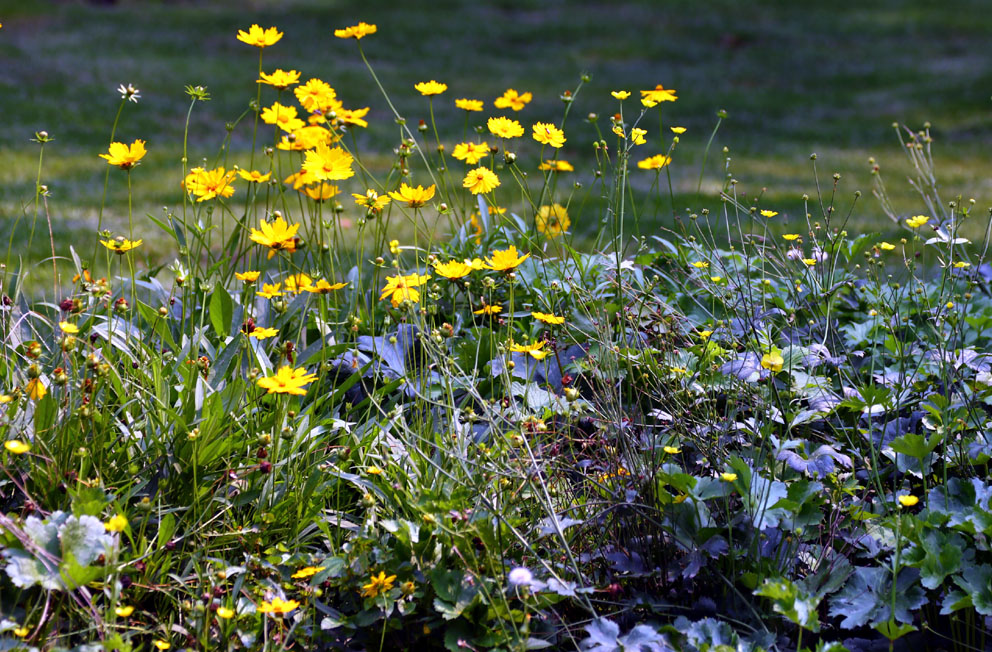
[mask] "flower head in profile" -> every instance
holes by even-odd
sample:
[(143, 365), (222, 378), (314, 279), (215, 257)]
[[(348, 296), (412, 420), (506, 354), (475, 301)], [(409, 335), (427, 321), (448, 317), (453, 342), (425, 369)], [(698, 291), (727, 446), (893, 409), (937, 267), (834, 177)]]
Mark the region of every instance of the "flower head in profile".
[(486, 315), (490, 316), (498, 314), (503, 310), (502, 306), (497, 304), (484, 304), (480, 309), (473, 311), (473, 314), (480, 315)]
[(506, 138), (506, 139), (519, 137), (524, 134), (524, 129), (518, 121), (510, 119), (504, 116), (490, 117), (487, 121), (488, 130), (494, 135), (500, 138)]
[(720, 479), (725, 482), (731, 483), (736, 481), (738, 477), (736, 473), (730, 472), (724, 472), (720, 474)]
[(486, 267), (488, 269), (499, 271), (509, 271), (514, 269), (531, 255), (528, 253), (520, 256), (515, 246), (511, 244), (506, 250), (493, 250), (491, 257), (485, 259)]
[(472, 194), (476, 195), (488, 193), (500, 185), (500, 181), (497, 175), (488, 168), (481, 166), (468, 172), (463, 180), (463, 187), (467, 188)]
[(265, 221), (264, 219), (260, 221), (260, 229), (251, 228), (250, 239), (255, 242), (270, 249), (269, 259), (278, 251), (283, 250), (291, 251), (295, 250), (295, 237), (300, 226), (299, 222), (291, 225), (279, 214), (271, 223)]
[(11, 440), (4, 441), (4, 448), (13, 455), (21, 455), (30, 451), (31, 445), (19, 439), (15, 439)]
[(303, 288), (307, 291), (314, 294), (328, 294), (331, 292), (342, 289), (349, 284), (340, 282), (336, 283), (331, 283), (325, 279), (320, 279), (312, 285)]
[(566, 208), (555, 202), (552, 206), (544, 205), (540, 207), (536, 217), (536, 226), (538, 231), (552, 238), (559, 236), (570, 227), (571, 222)]
[(119, 236), (113, 239), (103, 240), (99, 241), (103, 246), (117, 254), (121, 255), (139, 246), (144, 242), (141, 239), (134, 241), (127, 239), (122, 236)]
[(777, 216), (779, 212), (766, 209), (760, 211), (760, 216), (767, 218), (771, 218)]
[(799, 234), (788, 233), (790, 234), (783, 234), (781, 237), (787, 241), (795, 241), (801, 239), (802, 236)]
[(654, 106), (662, 102), (673, 102), (677, 100), (676, 90), (672, 89), (665, 89), (660, 83), (653, 89), (640, 91), (642, 98), (642, 104), (649, 108)]
[(185, 190), (197, 198), (197, 203), (220, 197), (224, 198), (232, 196), (234, 192), (233, 182), (239, 174), (234, 170), (228, 171), (223, 167), (219, 167), (212, 170), (207, 170), (201, 167), (195, 167), (188, 173), (182, 184)]
[(247, 271), (243, 272), (236, 272), (235, 277), (240, 280), (246, 284), (251, 284), (255, 282), (259, 277), (261, 273), (260, 271)]
[(424, 96), (432, 96), (441, 94), (447, 90), (447, 85), (431, 79), (429, 82), (419, 82), (413, 87)]
[(254, 183), (263, 183), (267, 181), (271, 178), (271, 172), (263, 174), (257, 170), (251, 170), (251, 171), (240, 169), (237, 174), (244, 180)]
[(290, 366), (282, 366), (275, 375), (259, 378), (257, 384), (261, 389), (266, 389), (269, 394), (305, 395), (307, 390), (303, 388), (317, 379), (316, 374), (309, 374), (305, 368), (294, 369)]
[(909, 228), (914, 229), (920, 228), (929, 222), (930, 217), (922, 215), (918, 215), (911, 218), (906, 219), (906, 224)]
[(244, 30), (239, 30), (237, 36), (238, 40), (247, 44), (260, 48), (264, 48), (273, 45), (282, 38), (283, 33), (278, 31), (274, 26), (267, 29), (262, 29), (258, 24), (253, 24), (247, 32)]
[(550, 351), (545, 350), (544, 347), (546, 343), (544, 340), (540, 340), (527, 344), (521, 344), (511, 343), (509, 348), (510, 352), (525, 353), (537, 360), (542, 360), (550, 354)]
[(256, 610), (260, 613), (279, 615), (285, 615), (295, 610), (300, 606), (300, 602), (295, 600), (285, 600), (277, 597), (270, 601), (262, 601), (258, 606)]
[(538, 122), (532, 126), (532, 138), (543, 145), (547, 145), (556, 148), (560, 148), (567, 142), (563, 131), (551, 123)]
[(342, 107), (335, 111), (337, 123), (365, 128), (369, 125), (368, 121), (363, 118), (370, 112), (370, 107), (365, 107), (361, 109), (346, 109)]
[(269, 85), (277, 89), (282, 90), (299, 83), (301, 73), (295, 70), (285, 71), (281, 69), (277, 69), (274, 73), (268, 74), (261, 72), (259, 73), (260, 77), (257, 81), (257, 83)]
[(548, 160), (541, 163), (538, 167), (539, 170), (557, 172), (571, 172), (575, 169), (573, 165), (566, 160), (558, 159)]
[(25, 389), (30, 399), (34, 401), (39, 401), (47, 395), (48, 391), (46, 387), (40, 378), (31, 378), (25, 386)]
[(159, 639), (155, 639), (153, 642), (153, 646), (157, 649), (163, 651), (171, 649), (171, 644), (165, 640)]
[(308, 197), (318, 203), (326, 201), (334, 197), (340, 193), (340, 189), (334, 185), (325, 183), (321, 183), (316, 186), (305, 186), (302, 190)]
[(670, 129), (673, 133), (677, 135), (682, 135), (688, 130), (684, 127), (680, 126), (672, 126), (674, 127), (670, 127)]
[(145, 146), (146, 141), (137, 139), (129, 145), (119, 142), (112, 142), (109, 146), (107, 154), (100, 154), (99, 156), (107, 161), (109, 165), (116, 166), (122, 169), (128, 170), (137, 165), (147, 152)]
[(370, 574), (369, 582), (362, 586), (361, 597), (374, 598), (391, 590), (397, 575), (391, 575), (387, 577), (384, 571), (380, 571), (378, 575)]
[(377, 32), (377, 26), (374, 24), (369, 24), (364, 22), (360, 22), (356, 25), (341, 29), (334, 29), (334, 35), (338, 38), (346, 39), (351, 38), (358, 40), (366, 36)]
[(374, 189), (368, 189), (364, 195), (362, 194), (353, 193), (352, 195), (358, 205), (366, 208), (369, 213), (379, 213), (392, 199), (386, 195), (379, 195)]
[(382, 289), (380, 300), (384, 300), (388, 297), (395, 309), (403, 302), (408, 301), (415, 303), (419, 302), (420, 296), (420, 292), (417, 288), (425, 284), (430, 277), (429, 275), (421, 275), (416, 273), (409, 275), (399, 275), (387, 277), (386, 280), (387, 285)]
[(307, 290), (313, 283), (312, 278), (303, 272), (288, 276), (284, 281), (284, 286), (286, 291), (295, 294), (299, 294)]
[(510, 108), (515, 111), (521, 111), (532, 99), (532, 93), (528, 92), (521, 94), (510, 87), (498, 98), (494, 102), (494, 107), (502, 109)]
[(463, 98), (461, 99), (456, 99), (455, 102), (456, 107), (467, 112), (482, 112), (485, 103), (481, 100)]
[(477, 143), (463, 142), (455, 145), (451, 155), (456, 159), (461, 160), (470, 165), (475, 165), (482, 159), (490, 154), (490, 148), (487, 142)]
[(638, 168), (648, 170), (660, 170), (671, 163), (671, 157), (659, 153), (658, 155), (652, 156), (642, 160), (637, 163)]
[(297, 109), (292, 106), (285, 106), (276, 101), (270, 106), (263, 109), (260, 115), (261, 120), (267, 124), (278, 126), (282, 130), (288, 133), (292, 133), (306, 126), (305, 122), (297, 117)]
[(564, 316), (557, 316), (552, 313), (532, 312), (531, 316), (544, 323), (551, 325), (559, 325), (563, 324), (565, 320)]
[(352, 167), (353, 159), (352, 155), (340, 147), (331, 148), (324, 144), (320, 144), (314, 150), (306, 152), (306, 158), (303, 164), (303, 170), (311, 174), (318, 180), (342, 180), (350, 178), (355, 174)]
[(626, 99), (631, 95), (629, 91), (623, 90), (618, 91), (612, 91), (611, 94), (614, 98), (622, 101)]
[(304, 579), (309, 578), (326, 569), (323, 567), (315, 567), (311, 566), (300, 569), (291, 576), (292, 579)]
[(437, 261), (434, 264), (435, 272), (440, 276), (451, 280), (463, 278), (473, 271), (474, 267), (464, 262), (456, 260), (452, 260), (444, 263)]
[(426, 188), (419, 185), (415, 188), (403, 182), (398, 191), (393, 191), (389, 193), (390, 197), (396, 201), (405, 203), (411, 208), (421, 207), (434, 197), (436, 188), (433, 184)]

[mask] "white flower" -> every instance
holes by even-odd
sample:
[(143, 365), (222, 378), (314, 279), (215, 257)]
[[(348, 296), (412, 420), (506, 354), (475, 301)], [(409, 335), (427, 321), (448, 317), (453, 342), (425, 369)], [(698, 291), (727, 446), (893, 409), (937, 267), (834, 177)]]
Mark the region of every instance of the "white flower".
[(508, 575), (508, 581), (510, 585), (515, 587), (522, 586), (530, 586), (533, 582), (533, 574), (526, 568), (522, 567), (518, 567), (511, 570)]
[(140, 90), (136, 88), (131, 84), (126, 84), (128, 85), (121, 84), (117, 90), (121, 95), (121, 99), (128, 100), (137, 103), (140, 98)]

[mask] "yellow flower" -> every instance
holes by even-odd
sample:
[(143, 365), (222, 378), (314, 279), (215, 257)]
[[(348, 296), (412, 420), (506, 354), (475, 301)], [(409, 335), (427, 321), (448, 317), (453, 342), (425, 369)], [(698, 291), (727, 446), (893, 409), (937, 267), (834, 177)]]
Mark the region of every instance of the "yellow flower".
[(99, 156), (107, 161), (109, 165), (116, 166), (122, 169), (129, 169), (135, 166), (145, 156), (146, 152), (145, 145), (146, 141), (137, 138), (130, 146), (120, 142), (113, 142), (109, 145), (108, 154), (100, 154)]
[(611, 94), (613, 97), (621, 101), (626, 99), (630, 96), (630, 92), (625, 90), (619, 91), (612, 91)]
[(270, 225), (264, 219), (260, 221), (260, 230), (251, 229), (250, 240), (270, 249), (268, 258), (272, 257), (278, 250), (295, 250), (295, 237), (300, 225), (299, 223), (290, 225), (279, 215)]
[(665, 446), (664, 445), (663, 450), (666, 454), (673, 454), (671, 455), (677, 454), (680, 452), (680, 448), (671, 446)]
[(289, 366), (282, 366), (274, 376), (269, 376), (258, 379), (257, 384), (260, 388), (266, 389), (269, 394), (275, 393), (297, 395), (306, 395), (306, 390), (302, 387), (309, 384), (317, 379), (316, 374), (308, 374), (305, 368), (295, 369)]
[(778, 212), (770, 210), (765, 209), (760, 211), (760, 215), (767, 218), (771, 218), (777, 216)]
[(366, 207), (370, 213), (378, 213), (386, 205), (391, 201), (390, 197), (385, 195), (380, 196), (375, 190), (368, 189), (364, 195), (352, 193), (352, 195), (358, 205)]
[(558, 159), (560, 160), (547, 160), (539, 165), (538, 169), (543, 171), (566, 172), (570, 172), (574, 171), (574, 166), (567, 161)]
[(36, 401), (40, 401), (49, 392), (39, 378), (34, 378), (29, 380), (25, 388), (30, 399)]
[(444, 263), (438, 261), (434, 263), (434, 268), (437, 274), (448, 279), (458, 279), (466, 276), (473, 271), (473, 266), (457, 260), (452, 260)]
[(484, 166), (481, 166), (468, 172), (463, 180), (463, 187), (469, 189), (471, 193), (476, 195), (490, 192), (501, 184), (496, 174)]
[(529, 252), (520, 257), (514, 245), (510, 245), (506, 250), (493, 250), (491, 257), (485, 260), (487, 269), (499, 271), (506, 271), (514, 269), (530, 256)]
[(299, 83), (301, 73), (295, 70), (285, 71), (281, 69), (277, 69), (274, 73), (269, 74), (260, 71), (260, 77), (256, 82), (272, 86), (280, 90), (283, 90), (291, 86)]
[(476, 143), (464, 142), (456, 144), (452, 152), (452, 156), (457, 159), (465, 162), (470, 165), (474, 165), (490, 154), (490, 146), (486, 143)]
[(115, 608), (115, 613), (118, 617), (125, 618), (131, 615), (134, 610), (134, 606), (120, 606)]
[(507, 118), (503, 116), (498, 117), (490, 117), (487, 121), (488, 130), (494, 135), (501, 138), (515, 138), (524, 135), (524, 129), (518, 121)]
[(337, 122), (344, 124), (366, 128), (369, 124), (364, 118), (370, 110), (370, 107), (365, 107), (361, 109), (350, 109), (340, 108), (335, 111)]
[(384, 571), (380, 571), (379, 575), (370, 575), (369, 583), (362, 586), (361, 597), (374, 598), (382, 594), (387, 592), (393, 588), (393, 584), (396, 578), (396, 574), (387, 577)]
[(886, 251), (890, 251), (895, 249), (896, 248), (893, 244), (886, 242), (880, 242), (879, 245), (880, 249)]
[(659, 154), (642, 160), (637, 163), (638, 168), (650, 170), (659, 170), (670, 164), (672, 159), (668, 156), (661, 154)]
[(248, 335), (248, 337), (263, 340), (274, 336), (278, 334), (278, 329), (266, 327), (255, 327)]
[(505, 91), (503, 95), (494, 101), (494, 106), (501, 109), (510, 108), (516, 112), (524, 108), (524, 106), (532, 100), (532, 93), (528, 92), (520, 94), (515, 90), (511, 88)]
[(268, 124), (276, 125), (285, 132), (291, 133), (306, 126), (306, 123), (297, 117), (297, 111), (295, 107), (289, 106), (285, 106), (275, 101), (270, 107), (263, 109), (260, 115), (262, 121)]
[(414, 274), (404, 276), (401, 274), (386, 278), (387, 285), (383, 289), (379, 300), (383, 300), (389, 297), (394, 308), (399, 307), (400, 303), (407, 300), (413, 303), (419, 302), (420, 296), (420, 291), (416, 289), (426, 283), (430, 276)]
[(254, 283), (258, 279), (260, 275), (260, 271), (247, 271), (240, 273), (235, 272), (235, 277), (239, 280), (243, 281), (246, 284), (250, 284)]
[(914, 506), (918, 504), (919, 500), (917, 496), (909, 495), (899, 495), (898, 500), (899, 504), (903, 507), (910, 507)]
[(283, 296), (284, 293), (280, 291), (281, 283), (276, 283), (274, 284), (263, 284), (262, 290), (256, 293), (258, 296), (270, 299), (279, 296)]
[(802, 237), (798, 234), (783, 234), (782, 238), (788, 241), (794, 241), (801, 238)]
[(281, 615), (287, 614), (295, 610), (300, 606), (300, 602), (295, 600), (286, 600), (276, 597), (271, 602), (263, 601), (257, 606), (257, 613), (269, 613)]
[(775, 351), (764, 354), (760, 362), (760, 366), (773, 372), (778, 372), (782, 370), (784, 362), (783, 358), (779, 352)]
[(483, 110), (484, 102), (480, 100), (463, 98), (461, 99), (456, 99), (455, 102), (456, 107), (468, 112), (479, 112)]
[(25, 638), (29, 635), (30, 631), (30, 627), (26, 626), (21, 626), (16, 628), (12, 630), (12, 633), (19, 638)]
[(494, 315), (500, 313), (502, 310), (502, 306), (498, 305), (492, 305), (484, 304), (480, 309), (473, 311), (473, 314), (480, 315)]
[(703, 330), (698, 332), (698, 335), (702, 340), (706, 340), (712, 335), (713, 331), (711, 330)]
[(719, 283), (724, 279), (720, 276), (710, 276), (710, 281), (714, 283)]
[(312, 278), (306, 274), (302, 273), (288, 276), (285, 280), (285, 290), (294, 294), (299, 294), (312, 285)]
[(127, 528), (128, 524), (127, 518), (120, 514), (116, 514), (104, 523), (105, 531), (118, 533), (123, 531)]
[(533, 312), (532, 311), (531, 316), (542, 322), (553, 325), (559, 325), (563, 324), (565, 320), (564, 316), (558, 316), (551, 313)]
[(366, 473), (370, 475), (374, 475), (378, 476), (383, 474), (383, 470), (377, 466), (372, 465), (366, 468)]
[(67, 334), (78, 334), (79, 330), (78, 326), (70, 322), (64, 321), (59, 322), (59, 326), (62, 331)]
[(216, 613), (217, 616), (222, 619), (232, 619), (235, 615), (235, 611), (227, 607), (221, 606), (217, 608)]
[(696, 261), (692, 263), (691, 262), (691, 266), (696, 268), (699, 269), (706, 269), (709, 267), (709, 263), (706, 261)]
[(394, 239), (388, 243), (389, 245), (390, 253), (395, 256), (400, 254), (401, 250), (400, 244), (398, 240)]
[(335, 36), (342, 39), (353, 38), (357, 40), (363, 38), (363, 37), (377, 32), (377, 26), (374, 24), (368, 24), (364, 22), (359, 22), (359, 24), (342, 29), (337, 29), (333, 32)]
[(294, 89), (294, 95), (303, 107), (310, 112), (318, 111), (325, 114), (331, 110), (339, 107), (341, 103), (337, 99), (335, 90), (327, 83), (317, 78), (313, 78), (304, 84)]
[(918, 215), (913, 217), (906, 220), (906, 225), (913, 229), (919, 228), (923, 226), (929, 222), (930, 218), (928, 216)]
[(433, 80), (426, 82), (419, 82), (413, 87), (424, 96), (432, 96), (441, 94), (447, 90), (447, 85)]
[(647, 131), (643, 129), (637, 128), (633, 128), (630, 133), (630, 138), (634, 145), (641, 145), (646, 143), (645, 134), (646, 136)]
[(676, 374), (683, 375), (687, 373), (689, 371), (684, 367), (677, 366), (673, 366), (669, 368), (671, 372)]
[(564, 132), (551, 123), (538, 122), (533, 125), (532, 129), (533, 133), (532, 135), (533, 139), (542, 144), (557, 148), (561, 148), (566, 141)]
[(555, 202), (552, 206), (544, 205), (539, 208), (536, 218), (536, 227), (538, 231), (552, 238), (559, 236), (570, 227), (571, 222), (566, 208)]
[(284, 151), (304, 151), (312, 149), (321, 144), (327, 145), (340, 139), (340, 135), (320, 126), (305, 126), (294, 131), (290, 134), (284, 135), (277, 145), (277, 148)]
[(968, 268), (971, 264), (969, 262), (959, 261), (953, 264), (954, 267), (960, 269)]
[[(243, 29), (238, 31), (237, 39), (247, 44), (260, 48), (264, 48), (272, 45), (279, 41), (282, 37), (283, 33), (278, 31), (274, 26), (263, 30), (258, 24), (253, 24), (246, 33)], [(159, 648), (163, 650), (169, 648)]]
[(309, 578), (318, 573), (326, 569), (323, 567), (314, 567), (306, 567), (299, 570), (290, 577), (293, 579), (302, 579)]
[(677, 101), (676, 90), (672, 89), (666, 89), (659, 83), (653, 90), (644, 90), (640, 91), (642, 98), (642, 104), (650, 108), (661, 102), (672, 102)]
[(545, 343), (544, 339), (539, 341), (524, 345), (520, 344), (511, 343), (509, 349), (512, 352), (526, 353), (537, 360), (542, 360), (550, 354), (550, 352), (543, 349)]
[(309, 186), (304, 187), (302, 191), (310, 198), (317, 202), (322, 202), (332, 198), (339, 194), (340, 190), (337, 186), (325, 183), (322, 183), (315, 187)]
[(159, 650), (165, 651), (171, 649), (171, 645), (169, 642), (159, 639), (153, 640), (153, 645)]
[(736, 481), (738, 477), (736, 473), (728, 472), (724, 472), (720, 474), (720, 479), (726, 482), (732, 482)]
[(233, 182), (239, 174), (234, 171), (227, 172), (223, 166), (208, 171), (201, 167), (197, 167), (190, 170), (181, 186), (188, 192), (197, 197), (197, 202), (203, 202), (218, 197), (230, 197), (234, 192)]
[(263, 183), (267, 181), (271, 178), (271, 172), (263, 174), (259, 171), (256, 170), (248, 171), (242, 169), (238, 171), (238, 175), (247, 181), (255, 183)]
[(320, 279), (313, 285), (304, 288), (306, 291), (317, 294), (327, 294), (333, 291), (344, 288), (349, 284), (345, 283), (337, 283), (331, 284), (325, 279)]
[(21, 455), (27, 453), (31, 448), (30, 444), (17, 439), (4, 441), (4, 448), (9, 452), (15, 455)]
[(670, 127), (671, 131), (677, 135), (680, 135), (686, 132), (686, 128), (679, 126), (672, 126), (674, 127)]
[(806, 266), (812, 267), (816, 265), (816, 259), (812, 258), (803, 258), (802, 261)]
[(393, 191), (389, 193), (393, 200), (406, 203), (411, 208), (421, 207), (434, 197), (436, 188), (433, 184), (427, 188), (425, 188), (419, 185), (415, 188), (403, 182), (398, 191)]

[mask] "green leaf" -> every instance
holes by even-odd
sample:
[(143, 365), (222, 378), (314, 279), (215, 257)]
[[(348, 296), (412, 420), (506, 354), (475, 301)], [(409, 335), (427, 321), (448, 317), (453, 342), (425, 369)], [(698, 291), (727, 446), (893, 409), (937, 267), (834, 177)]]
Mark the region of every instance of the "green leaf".
[(775, 580), (768, 579), (753, 593), (772, 600), (774, 610), (784, 616), (796, 625), (813, 632), (819, 631), (818, 613), (817, 609), (821, 598), (815, 595), (803, 595), (799, 587), (786, 578)]
[(210, 299), (209, 306), (209, 314), (211, 322), (216, 332), (220, 337), (224, 337), (228, 335), (233, 317), (233, 310), (234, 306), (233, 301), (227, 291), (219, 283), (215, 287)]
[(896, 640), (909, 633), (918, 630), (915, 626), (907, 623), (899, 624), (892, 620), (874, 624), (874, 629), (891, 641)]

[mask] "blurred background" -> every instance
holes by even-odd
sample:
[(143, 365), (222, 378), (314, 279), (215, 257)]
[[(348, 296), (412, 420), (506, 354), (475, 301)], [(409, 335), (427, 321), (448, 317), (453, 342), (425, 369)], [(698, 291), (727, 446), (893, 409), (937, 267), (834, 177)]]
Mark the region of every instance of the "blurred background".
[[(572, 1), (399, 3), (387, 1), (59, 2), (0, 0), (0, 236), (34, 261), (50, 252), (47, 231), (27, 245), (39, 146), (30, 141), (36, 131), (47, 130), (56, 140), (46, 147), (42, 181), (50, 187), (49, 207), (59, 254), (63, 243), (93, 242), (107, 164), (96, 156), (105, 151), (120, 98), (117, 85), (131, 83), (141, 90), (141, 102), (123, 107), (116, 140), (147, 139), (149, 154), (133, 175), (136, 215), (161, 215), (163, 206), (180, 207), (181, 156), (188, 84), (205, 86), (213, 99), (194, 108), (189, 135), (191, 164), (215, 157), (228, 134), (224, 126), (241, 116), (256, 93), (257, 50), (236, 40), (235, 33), (253, 23), (278, 26), (286, 37), (264, 52), (264, 70), (295, 69), (331, 83), (347, 108), (371, 107), (369, 128), (356, 134), (363, 160), (387, 167), (399, 134), (388, 107), (358, 56), (354, 41), (333, 38), (332, 30), (366, 20), (380, 29), (361, 43), (398, 109), (412, 125), (427, 117), (427, 101), (412, 88), (415, 82), (436, 78), (450, 88), (435, 101), (441, 139), (450, 147), (463, 138), (464, 114), (452, 105), (456, 97), (485, 99), (486, 112), (472, 115), (471, 125), (503, 112), (492, 109), (492, 100), (509, 87), (534, 93), (534, 102), (513, 116), (525, 124), (562, 118), (561, 92), (575, 88), (583, 72), (592, 76), (575, 99), (565, 127), (568, 141), (561, 155), (577, 167), (568, 179), (591, 187), (596, 132), (585, 116), (594, 111), (604, 132), (618, 104), (609, 91), (627, 89), (635, 94), (625, 105), (625, 118), (640, 108), (636, 91), (660, 84), (677, 90), (679, 101), (664, 105), (664, 132), (672, 125), (686, 126), (671, 167), (676, 211), (720, 210), (719, 192), (727, 174), (727, 157), (740, 194), (764, 194), (761, 207), (777, 209), (785, 219), (802, 220), (802, 193), (817, 193), (810, 154), (816, 152), (820, 185), (829, 196), (834, 172), (841, 175), (838, 205), (846, 211), (856, 190), (863, 191), (848, 229), (898, 234), (871, 195), (870, 156), (878, 159), (897, 210), (908, 216), (926, 210), (905, 179), (908, 167), (892, 124), (897, 121), (916, 129), (931, 121), (935, 160), (945, 199), (975, 197), (982, 212), (992, 201), (992, 60), (988, 45), (992, 19), (987, 0), (760, 1), (676, 0), (613, 3)], [(127, 216), (124, 175), (111, 173), (106, 216), (112, 228)], [(252, 122), (248, 118), (233, 131), (228, 163), (246, 166)], [(149, 262), (171, 254), (172, 242), (155, 236), (156, 228), (144, 217), (139, 220)], [(649, 143), (638, 150), (644, 157), (663, 151), (656, 113), (645, 115)], [(703, 173), (702, 193), (696, 193), (702, 155), (720, 109), (727, 112)], [(577, 234), (595, 230), (597, 189), (580, 216), (572, 216)], [(666, 183), (658, 219), (661, 226), (672, 220)], [(634, 169), (634, 187), (647, 190), (655, 176)], [(536, 143), (519, 147), (536, 168)], [(278, 99), (274, 89), (263, 89), (263, 107)]]

